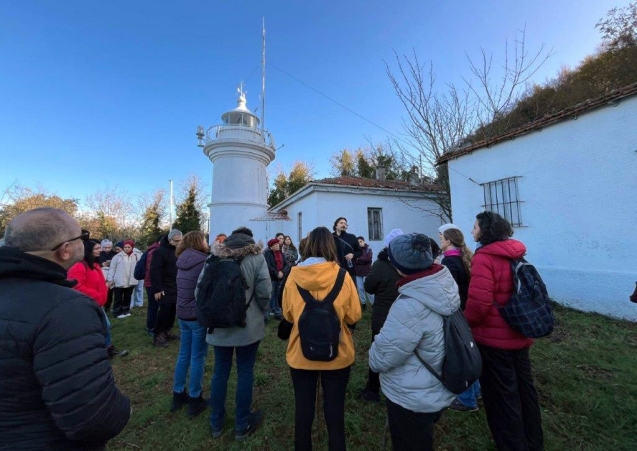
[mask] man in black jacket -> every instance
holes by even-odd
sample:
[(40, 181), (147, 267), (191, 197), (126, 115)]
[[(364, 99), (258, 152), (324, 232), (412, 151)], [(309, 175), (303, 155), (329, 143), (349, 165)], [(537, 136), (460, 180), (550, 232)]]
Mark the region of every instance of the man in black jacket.
[(71, 288), (76, 282), (66, 280), (68, 267), (83, 257), (83, 242), (90, 237), (74, 219), (60, 209), (40, 208), (19, 215), (10, 222), (5, 233), (5, 244), (0, 250), (0, 450), (31, 449), (103, 450), (108, 440), (118, 435), (128, 422), (131, 410), (129, 399), (121, 394), (115, 384), (104, 341), (106, 326), (105, 315), (94, 301)]
[(356, 277), (354, 269), (354, 261), (362, 255), (362, 249), (361, 249), (357, 238), (355, 235), (347, 233), (347, 219), (343, 217), (339, 217), (334, 223), (333, 228), (333, 234), (337, 250), (337, 254), (340, 266), (348, 271), (355, 283), (356, 281)]

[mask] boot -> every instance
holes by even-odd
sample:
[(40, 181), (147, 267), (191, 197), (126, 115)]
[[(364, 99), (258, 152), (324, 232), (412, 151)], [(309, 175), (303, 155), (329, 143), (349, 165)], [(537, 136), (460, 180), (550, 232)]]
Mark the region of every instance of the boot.
[(169, 331), (164, 334), (166, 340), (169, 341), (173, 341), (178, 340), (180, 339), (180, 335), (177, 335), (173, 334)]
[(631, 302), (636, 303), (637, 303), (637, 283), (636, 281), (636, 286), (635, 290), (631, 296), (629, 298)]
[(189, 398), (185, 390), (184, 392), (180, 393), (173, 392), (173, 396), (170, 408), (171, 413), (181, 409), (183, 405), (187, 404)]
[(153, 340), (153, 344), (155, 347), (164, 348), (168, 347), (168, 343), (164, 334), (162, 333), (158, 333), (160, 334), (155, 334)]
[(187, 414), (190, 418), (194, 418), (200, 414), (208, 408), (208, 402), (201, 394), (198, 398), (189, 397)]

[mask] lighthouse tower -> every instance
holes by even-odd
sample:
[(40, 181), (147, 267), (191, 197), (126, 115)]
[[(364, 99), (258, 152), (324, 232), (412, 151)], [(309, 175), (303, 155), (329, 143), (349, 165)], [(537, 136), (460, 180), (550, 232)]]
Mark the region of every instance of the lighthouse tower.
[(246, 107), (246, 97), (241, 86), (238, 90), (239, 95), (236, 108), (223, 114), (221, 125), (212, 126), (204, 132), (204, 126), (199, 126), (197, 132), (200, 147), (213, 164), (212, 193), (210, 207), (210, 236), (212, 241), (218, 233), (228, 234), (239, 226), (246, 226), (253, 230), (255, 240), (268, 238), (267, 221), (268, 213), (266, 168), (275, 158), (275, 143), (269, 132), (259, 127), (260, 119)]

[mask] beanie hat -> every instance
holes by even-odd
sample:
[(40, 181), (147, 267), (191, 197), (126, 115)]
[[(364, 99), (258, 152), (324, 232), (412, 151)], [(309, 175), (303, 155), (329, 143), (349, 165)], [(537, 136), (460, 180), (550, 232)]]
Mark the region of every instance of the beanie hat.
[(433, 264), (434, 260), (432, 253), (430, 239), (424, 234), (413, 233), (408, 235), (405, 234), (398, 236), (391, 241), (388, 247), (388, 256), (391, 263), (394, 267), (404, 274), (409, 275), (418, 273), (427, 269)]
[(122, 243), (124, 244), (121, 246), (123, 249), (123, 246), (127, 245), (131, 245), (129, 246), (134, 247), (135, 242), (132, 240), (126, 240)]
[(112, 241), (108, 239), (103, 239), (105, 240), (102, 240), (100, 244), (101, 244), (102, 247), (111, 246), (113, 245)]
[(116, 247), (118, 247), (123, 248), (124, 244), (124, 242), (122, 241), (120, 241), (116, 243), (115, 246)]
[(452, 229), (458, 229), (459, 231), (459, 227), (451, 223), (447, 223), (449, 224), (444, 224), (439, 227), (439, 233), (443, 233), (447, 230)]
[(267, 242), (269, 248), (275, 244), (279, 244), (279, 240), (277, 238), (273, 238)]
[(385, 245), (389, 247), (390, 242), (396, 237), (404, 234), (403, 230), (396, 228), (398, 229), (394, 229), (390, 232), (386, 236), (384, 239)]

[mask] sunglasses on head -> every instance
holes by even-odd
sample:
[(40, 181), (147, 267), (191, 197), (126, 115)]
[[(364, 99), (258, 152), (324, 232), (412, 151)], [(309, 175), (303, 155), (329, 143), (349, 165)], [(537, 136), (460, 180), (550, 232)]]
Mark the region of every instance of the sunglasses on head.
[(88, 230), (82, 229), (82, 232), (80, 236), (67, 240), (57, 245), (53, 248), (52, 247), (51, 251), (55, 251), (60, 248), (60, 247), (66, 243), (80, 239), (84, 241), (85, 241), (89, 240), (90, 236), (90, 232)]

